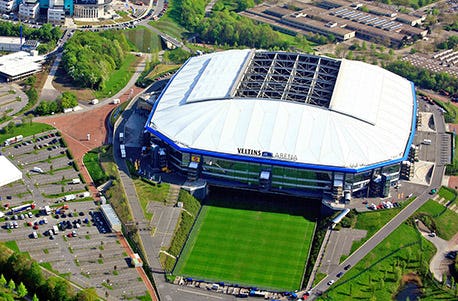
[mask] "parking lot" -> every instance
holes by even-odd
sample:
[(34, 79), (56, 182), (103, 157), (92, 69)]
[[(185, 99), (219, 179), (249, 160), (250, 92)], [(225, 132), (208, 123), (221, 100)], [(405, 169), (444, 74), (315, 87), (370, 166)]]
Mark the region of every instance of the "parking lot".
[[(42, 214), (15, 220), (18, 224), (17, 228), (6, 229), (5, 225), (12, 222), (12, 217), (8, 215), (8, 220), (1, 223), (0, 236), (0, 241), (15, 241), (21, 251), (27, 252), (44, 267), (49, 268), (78, 285), (85, 287), (96, 287), (99, 296), (109, 296), (113, 300), (118, 300), (124, 298), (132, 298), (145, 295), (146, 288), (135, 269), (129, 266), (130, 262), (120, 243), (116, 234), (110, 232), (109, 227), (102, 215), (92, 201), (68, 203), (68, 208), (65, 212), (58, 215), (54, 213), (47, 215)], [(34, 240), (32, 233), (37, 232), (37, 238)], [(58, 229), (56, 234), (53, 229), (55, 225)]]
[(51, 205), (62, 201), (63, 197), (70, 194), (74, 194), (76, 199), (83, 194), (86, 190), (85, 184), (81, 182), (79, 174), (74, 165), (61, 138), (57, 135), (56, 131), (51, 131), (31, 137), (25, 137), (23, 141), (2, 148), (2, 153), (10, 159), (23, 173), (23, 180), (5, 186), (0, 188), (0, 198), (3, 206), (15, 207), (26, 202), (34, 201), (39, 208), (45, 205)]
[(10, 115), (14, 114), (21, 110), (28, 102), (28, 98), (25, 93), (21, 90), (19, 86), (15, 84), (10, 84), (2, 83), (0, 86), (0, 114), (3, 115), (3, 114)]
[[(146, 288), (136, 270), (129, 266), (130, 261), (116, 234), (111, 232), (110, 228), (83, 183), (67, 151), (65, 144), (55, 130), (24, 138), (21, 142), (1, 148), (2, 153), (23, 172), (23, 179), (0, 188), (0, 203), (6, 216), (0, 219), (0, 241), (15, 241), (21, 252), (27, 252), (45, 268), (68, 279), (75, 284), (82, 287), (95, 287), (99, 296), (112, 300), (145, 296)], [(11, 213), (11, 208), (32, 202), (36, 205), (33, 210)], [(50, 205), (51, 212), (47, 214), (43, 209)], [(67, 196), (70, 200), (64, 201)]]

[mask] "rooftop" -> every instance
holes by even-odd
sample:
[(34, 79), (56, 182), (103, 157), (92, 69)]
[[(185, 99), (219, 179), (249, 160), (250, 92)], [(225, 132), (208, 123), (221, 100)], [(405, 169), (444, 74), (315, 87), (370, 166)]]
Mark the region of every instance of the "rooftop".
[[(19, 44), (21, 43), (21, 39), (22, 38), (18, 37), (0, 36), (0, 44)], [(24, 39), (23, 37), (22, 42), (25, 42), (25, 38)]]
[(30, 53), (23, 51), (16, 52), (6, 55), (0, 57), (0, 72), (8, 76), (13, 77), (30, 72), (36, 70), (41, 70), (41, 62), (45, 59), (44, 56), (38, 55), (31, 55)]
[[(279, 52), (257, 51), (247, 49), (221, 52), (190, 58), (173, 77), (158, 99), (147, 123), (147, 129), (182, 151), (225, 157), (236, 157), (242, 160), (266, 160), (252, 155), (248, 157), (243, 154), (272, 153), (274, 158), (267, 158), (274, 164), (294, 164), (307, 168), (327, 168), (331, 170), (360, 171), (367, 170), (379, 164), (390, 164), (402, 161), (410, 144), (414, 130), (415, 110), (415, 97), (412, 84), (407, 80), (379, 67), (356, 61), (334, 59), (303, 54)], [(242, 150), (256, 150), (256, 152), (246, 152)]]

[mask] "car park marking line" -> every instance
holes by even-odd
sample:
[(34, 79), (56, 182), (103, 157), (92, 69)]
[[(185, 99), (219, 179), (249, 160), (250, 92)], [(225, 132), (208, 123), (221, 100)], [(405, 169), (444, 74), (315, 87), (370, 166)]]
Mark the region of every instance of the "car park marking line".
[(222, 300), (223, 298), (218, 296), (214, 296), (212, 295), (199, 292), (197, 292), (190, 290), (186, 290), (178, 288), (177, 291), (185, 292), (186, 293), (190, 293), (198, 295), (205, 296), (213, 298)]

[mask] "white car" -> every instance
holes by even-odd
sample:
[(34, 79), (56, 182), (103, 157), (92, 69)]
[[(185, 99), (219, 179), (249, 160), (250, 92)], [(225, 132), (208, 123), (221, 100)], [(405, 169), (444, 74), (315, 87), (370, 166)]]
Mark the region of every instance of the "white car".
[(331, 285), (336, 281), (334, 280), (330, 280), (327, 284), (330, 286)]

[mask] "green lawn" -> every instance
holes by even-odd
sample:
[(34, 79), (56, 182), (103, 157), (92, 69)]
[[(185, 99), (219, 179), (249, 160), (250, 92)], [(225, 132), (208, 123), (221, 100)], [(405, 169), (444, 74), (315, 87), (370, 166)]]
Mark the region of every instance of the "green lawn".
[(97, 186), (101, 184), (107, 180), (105, 173), (99, 164), (98, 153), (93, 151), (91, 151), (84, 155), (83, 160), (84, 164), (86, 167), (93, 181)]
[[(380, 229), (390, 220), (399, 213), (402, 208), (394, 208), (387, 210), (379, 210), (356, 214), (357, 219), (354, 228), (359, 229), (367, 230), (366, 237), (359, 241), (354, 242), (351, 249), (351, 253), (361, 246), (361, 245), (371, 237)], [(403, 206), (405, 206), (409, 203), (404, 201)]]
[(124, 31), (124, 33), (129, 41), (134, 44), (139, 51), (147, 53), (152, 53), (159, 52), (162, 48), (162, 44), (160, 36), (153, 32), (147, 28), (142, 26), (138, 26), (137, 28)]
[(442, 186), (439, 190), (438, 195), (439, 193), (439, 196), (447, 200), (447, 201), (451, 201), (455, 199), (456, 195), (456, 191), (453, 190), (453, 189), (445, 187)]
[(128, 54), (125, 58), (123, 63), (120, 68), (116, 70), (111, 74), (109, 78), (105, 83), (104, 87), (100, 90), (94, 91), (95, 96), (98, 98), (102, 98), (109, 97), (114, 95), (127, 85), (135, 70), (136, 56), (132, 54)]
[(0, 133), (0, 144), (2, 144), (6, 139), (17, 136), (18, 135), (22, 135), (25, 137), (31, 136), (42, 132), (47, 131), (54, 129), (52, 126), (46, 124), (38, 123), (26, 123), (12, 128), (8, 133)]
[[(350, 300), (392, 300), (400, 285), (400, 277), (404, 274), (411, 272), (417, 272), (424, 271), (425, 267), (420, 268), (420, 260), (428, 262), (435, 252), (434, 246), (420, 235), (416, 229), (406, 224), (402, 224), (360, 262), (349, 271), (332, 287), (328, 290), (327, 297), (323, 296), (322, 300), (337, 300), (341, 301)], [(425, 264), (426, 270), (429, 266)], [(425, 300), (423, 296), (421, 300)]]
[(173, 19), (168, 16), (168, 12), (157, 21), (152, 21), (148, 24), (156, 28), (161, 31), (171, 36), (176, 38), (181, 39), (183, 35), (186, 31), (186, 29), (177, 24)]
[[(202, 279), (227, 282), (242, 285), (281, 290), (293, 290), (301, 288), (301, 282), (314, 232), (315, 222), (300, 215), (298, 215), (306, 210), (298, 211), (298, 206), (288, 212), (268, 210), (269, 204), (262, 208), (270, 211), (260, 211), (259, 204), (250, 204), (247, 200), (244, 205), (230, 208), (220, 203), (212, 204), (210, 200), (210, 205), (205, 205), (192, 232), (174, 272), (175, 274)], [(288, 207), (288, 203), (278, 198), (276, 204)], [(240, 208), (244, 206), (254, 209)]]
[(442, 239), (448, 240), (452, 238), (458, 231), (458, 215), (453, 211), (448, 209), (444, 206), (433, 200), (428, 200), (423, 206), (419, 208), (418, 212), (422, 213), (422, 212), (426, 213), (431, 216), (435, 223), (437, 228), (437, 233)]
[(7, 241), (3, 243), (5, 244), (4, 245), (15, 252), (18, 253), (20, 252), (19, 248), (16, 242), (17, 241)]
[(134, 183), (139, 200), (145, 217), (147, 220), (151, 220), (153, 214), (147, 212), (147, 206), (150, 201), (163, 202), (166, 198), (168, 194), (170, 185), (167, 183), (161, 183), (160, 185), (156, 185), (148, 183), (140, 179), (134, 179)]

